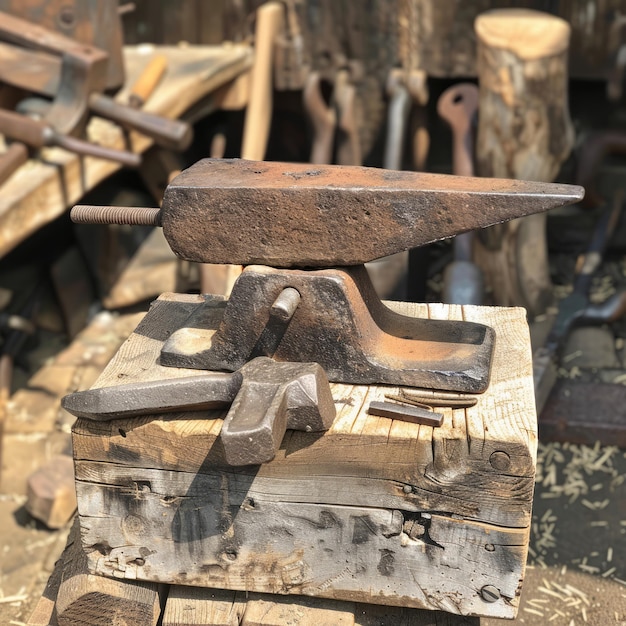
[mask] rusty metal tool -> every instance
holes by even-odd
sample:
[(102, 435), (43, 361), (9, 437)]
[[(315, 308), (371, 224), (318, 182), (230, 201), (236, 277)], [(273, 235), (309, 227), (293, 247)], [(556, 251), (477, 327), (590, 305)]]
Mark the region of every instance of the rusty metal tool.
[(544, 346), (536, 351), (533, 357), (533, 365), (534, 383), (537, 412), (540, 413), (556, 380), (556, 361), (563, 343), (571, 329), (576, 326), (609, 323), (620, 319), (626, 312), (626, 291), (617, 292), (605, 302), (596, 306), (589, 303), (589, 292), (593, 276), (601, 264), (605, 248), (620, 219), (624, 201), (624, 190), (619, 190), (614, 199), (612, 207), (605, 211), (597, 224), (588, 250), (577, 259), (573, 291), (560, 302), (557, 314)]
[[(478, 107), (479, 96), (478, 87), (471, 83), (460, 83), (445, 90), (440, 97), (437, 106), (438, 113), (450, 126), (453, 138), (453, 174), (463, 176), (474, 176), (473, 162), (474, 154), (473, 128)], [(444, 302), (455, 304), (482, 304), (484, 292), (484, 279), (481, 271), (476, 264), (472, 262), (472, 253), (473, 233), (470, 231), (456, 236), (453, 243), (454, 261), (445, 269), (443, 297)]]
[(233, 373), (211, 372), (196, 376), (138, 383), (93, 389), (70, 394), (63, 399), (62, 406), (75, 416), (101, 421), (147, 414), (206, 410), (230, 406), (220, 433), (226, 460), (230, 465), (239, 466), (264, 463), (273, 459), (287, 429), (311, 432), (328, 430), (336, 416), (335, 407), (327, 378), (322, 368), (317, 363), (278, 363), (264, 356), (250, 361)]
[[(93, 46), (80, 43), (69, 38), (7, 13), (0, 12), (0, 40), (10, 43), (15, 51), (24, 48), (42, 51), (47, 55), (58, 56), (60, 66), (58, 87), (45, 120), (59, 133), (70, 134), (83, 127), (86, 117), (88, 95), (95, 91), (103, 91), (105, 87), (108, 56), (105, 52)], [(25, 64), (3, 68), (17, 75), (27, 73), (21, 69)], [(34, 65), (36, 75), (45, 80), (46, 76), (39, 65)], [(25, 88), (30, 90), (30, 83)]]
[(368, 414), (383, 417), (429, 426), (438, 427), (443, 423), (443, 414), (433, 412), (418, 406), (405, 406), (398, 404), (389, 402), (371, 401), (367, 409)]
[(342, 165), (348, 165), (359, 166), (363, 161), (363, 157), (358, 123), (356, 115), (356, 105), (357, 91), (351, 75), (351, 69), (343, 68), (336, 72), (333, 89), (333, 103), (337, 110), (337, 127), (339, 132), (337, 139), (337, 162)]
[(123, 25), (120, 17), (127, 6), (118, 7), (116, 2), (104, 2), (100, 0), (0, 0), (0, 10), (52, 32), (55, 32), (78, 43), (96, 47), (105, 52), (108, 56), (104, 89), (108, 92), (114, 91), (123, 86), (125, 77), (123, 51)]
[(49, 146), (57, 146), (77, 154), (115, 161), (129, 167), (138, 167), (142, 161), (140, 155), (126, 151), (117, 150), (58, 133), (51, 125), (11, 111), (0, 109), (0, 133), (16, 141), (37, 149)]
[(210, 297), (165, 344), (160, 357), (163, 365), (234, 371), (256, 355), (273, 355), (277, 360), (316, 362), (323, 366), (330, 380), (357, 383), (380, 383), (478, 393), (487, 389), (494, 335), (491, 327), (467, 322), (414, 319), (393, 312), (380, 302), (362, 263), (481, 226), (577, 201), (584, 190), (574, 186), (387, 171), (371, 168), (205, 159), (181, 174), (167, 188), (161, 209), (74, 207), (71, 218), (78, 222), (163, 225), (166, 238), (177, 255), (192, 262), (262, 264), (274, 267), (247, 267), (237, 281), (226, 305)]
[(402, 170), (402, 157), (411, 106), (411, 97), (408, 89), (397, 72), (391, 72), (388, 81), (387, 90), (390, 101), (388, 109), (388, 118), (383, 164), (384, 169)]
[(321, 77), (319, 72), (313, 72), (308, 76), (303, 93), (303, 103), (313, 129), (313, 140), (310, 158), (311, 164), (330, 164), (332, 160), (334, 140), (337, 120), (335, 108), (327, 104), (324, 98), (321, 87)]
[(385, 397), (394, 401), (404, 403), (425, 407), (469, 408), (477, 404), (477, 398), (474, 396), (462, 396), (458, 394), (447, 394), (443, 392), (420, 393), (418, 389), (413, 392), (404, 389), (400, 389), (398, 394), (386, 394)]
[(161, 209), (75, 207), (72, 219), (93, 223), (130, 223), (160, 224), (173, 251), (182, 258), (195, 262), (249, 264), (259, 263), (276, 267), (333, 267), (360, 264), (407, 249), (450, 237), (459, 233), (576, 202), (583, 196), (583, 189), (577, 186), (502, 179), (484, 179), (401, 171), (392, 172), (374, 168), (244, 161), (236, 159), (204, 159), (183, 172), (170, 183), (165, 193)]
[(104, 94), (108, 57), (105, 52), (95, 47), (79, 43), (71, 39), (10, 15), (0, 12), (0, 80), (16, 87), (52, 98), (50, 105), (45, 114), (45, 119), (56, 131), (65, 135), (82, 133), (90, 112), (115, 122), (124, 128), (136, 131), (152, 138), (157, 144), (170, 149), (183, 150), (190, 145), (193, 134), (190, 125), (178, 120), (172, 120), (121, 104)]

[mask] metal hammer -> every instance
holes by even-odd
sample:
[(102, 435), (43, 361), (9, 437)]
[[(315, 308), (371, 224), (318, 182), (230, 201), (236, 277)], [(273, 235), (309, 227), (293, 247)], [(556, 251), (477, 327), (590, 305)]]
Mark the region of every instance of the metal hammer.
[(214, 409), (231, 405), (220, 433), (227, 463), (234, 466), (259, 464), (273, 459), (287, 429), (301, 430), (308, 432), (328, 430), (336, 414), (328, 380), (322, 367), (315, 363), (276, 362), (266, 357), (257, 357), (233, 373), (211, 372), (196, 376), (135, 383), (76, 392), (63, 398), (62, 407), (75, 416), (100, 421), (150, 414)]

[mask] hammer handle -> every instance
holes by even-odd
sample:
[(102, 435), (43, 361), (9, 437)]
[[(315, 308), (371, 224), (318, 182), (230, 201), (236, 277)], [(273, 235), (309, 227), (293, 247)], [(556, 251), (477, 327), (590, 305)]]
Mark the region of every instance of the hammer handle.
[(15, 141), (20, 142), (37, 149), (47, 146), (58, 146), (77, 154), (116, 161), (130, 167), (137, 167), (140, 163), (140, 156), (130, 152), (118, 150), (95, 144), (73, 137), (58, 133), (48, 124), (8, 110), (0, 109), (0, 132)]
[(157, 115), (138, 110), (119, 103), (107, 96), (97, 93), (92, 93), (89, 98), (89, 108), (95, 114), (115, 122), (124, 128), (138, 132), (151, 138), (160, 146), (177, 151), (182, 151), (189, 147), (193, 136), (191, 126), (185, 122), (170, 119)]
[(157, 55), (150, 60), (133, 86), (129, 98), (129, 105), (134, 108), (141, 108), (152, 94), (163, 76), (167, 68), (167, 58), (163, 55)]
[(16, 141), (20, 142), (37, 149), (41, 148), (48, 144), (45, 136), (45, 132), (47, 125), (39, 121), (9, 110), (4, 109), (0, 109), (0, 133)]

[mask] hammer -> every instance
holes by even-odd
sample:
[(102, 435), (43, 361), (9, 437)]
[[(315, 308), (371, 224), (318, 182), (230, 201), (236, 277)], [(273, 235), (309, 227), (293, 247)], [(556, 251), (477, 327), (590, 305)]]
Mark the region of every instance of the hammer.
[(309, 432), (328, 430), (335, 417), (335, 407), (326, 374), (320, 365), (313, 363), (276, 362), (266, 357), (256, 357), (233, 373), (209, 372), (201, 375), (99, 388), (73, 393), (62, 399), (62, 407), (75, 416), (100, 421), (150, 414), (215, 409), (231, 405), (220, 433), (227, 463), (233, 466), (260, 464), (273, 459), (287, 428)]

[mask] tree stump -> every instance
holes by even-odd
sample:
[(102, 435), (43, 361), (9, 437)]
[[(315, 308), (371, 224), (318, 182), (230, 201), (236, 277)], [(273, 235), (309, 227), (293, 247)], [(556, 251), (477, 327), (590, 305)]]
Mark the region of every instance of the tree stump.
[[(478, 72), (480, 88), (479, 119), (476, 155), (479, 176), (509, 178), (552, 182), (572, 149), (574, 137), (568, 106), (568, 71), (567, 66), (570, 26), (558, 17), (532, 10), (503, 9), (483, 13), (474, 21), (478, 44)], [(531, 315), (541, 314), (552, 300), (545, 231), (545, 214), (511, 222), (482, 232), (475, 251), (477, 263), (482, 267), (497, 304), (525, 306)]]

